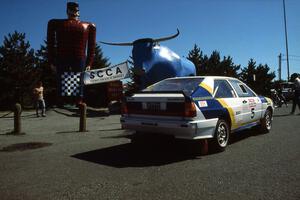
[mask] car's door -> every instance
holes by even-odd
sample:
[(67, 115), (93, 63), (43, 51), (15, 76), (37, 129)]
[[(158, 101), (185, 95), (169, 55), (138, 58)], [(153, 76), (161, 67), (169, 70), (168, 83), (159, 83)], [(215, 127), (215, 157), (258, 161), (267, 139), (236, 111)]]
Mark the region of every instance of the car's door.
[(241, 102), (242, 106), (243, 124), (246, 124), (257, 121), (261, 118), (262, 108), (262, 104), (260, 99), (250, 88), (240, 81), (235, 79), (231, 80), (229, 80), (230, 84), (232, 85), (236, 92), (239, 98), (239, 102)]
[(229, 113), (231, 120), (232, 129), (235, 129), (239, 127), (243, 122), (242, 110), (243, 106), (242, 103), (237, 96), (232, 87), (228, 82), (227, 80), (221, 79), (215, 79), (214, 84), (214, 98), (225, 108), (226, 108)]

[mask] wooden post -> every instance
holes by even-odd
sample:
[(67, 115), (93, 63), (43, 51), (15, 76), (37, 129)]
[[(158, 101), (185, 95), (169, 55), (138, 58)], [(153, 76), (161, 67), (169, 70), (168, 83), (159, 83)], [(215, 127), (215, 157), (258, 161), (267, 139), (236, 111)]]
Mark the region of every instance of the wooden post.
[(21, 111), (22, 113), (21, 105), (18, 103), (16, 103), (14, 109), (14, 129), (13, 133), (16, 134), (21, 134)]
[(80, 105), (79, 103), (80, 113), (80, 119), (79, 132), (84, 132), (88, 131), (86, 129), (86, 117), (87, 105), (85, 103), (81, 103)]

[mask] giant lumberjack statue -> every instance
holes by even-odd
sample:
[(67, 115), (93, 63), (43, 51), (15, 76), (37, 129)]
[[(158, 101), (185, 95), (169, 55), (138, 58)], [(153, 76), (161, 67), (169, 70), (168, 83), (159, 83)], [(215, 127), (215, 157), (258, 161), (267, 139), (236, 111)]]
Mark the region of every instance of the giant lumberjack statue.
[(94, 24), (87, 22), (83, 22), (79, 20), (79, 5), (74, 2), (67, 2), (67, 13), (68, 19), (53, 19), (48, 22), (47, 38), (48, 52), (48, 59), (52, 69), (56, 70), (57, 76), (59, 96), (68, 97), (78, 97), (76, 104), (83, 100), (83, 83), (81, 73), (86, 70), (90, 70), (94, 59), (96, 40), (96, 28)]

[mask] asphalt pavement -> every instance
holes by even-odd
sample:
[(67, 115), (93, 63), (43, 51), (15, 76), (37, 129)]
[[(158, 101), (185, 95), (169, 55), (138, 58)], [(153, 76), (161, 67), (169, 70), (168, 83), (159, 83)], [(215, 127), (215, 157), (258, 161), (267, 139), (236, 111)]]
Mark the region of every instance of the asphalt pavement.
[(75, 109), (52, 109), (47, 112), (47, 117), (36, 117), (34, 111), (22, 111), (22, 131), (25, 135), (13, 135), (9, 134), (13, 129), (13, 113), (0, 112), (0, 199), (115, 199), (236, 199), (296, 199), (300, 199), (300, 117), (298, 109), (295, 115), (290, 115), (291, 106), (275, 109), (272, 131), (267, 134), (261, 134), (254, 130), (243, 131), (231, 138), (231, 142), (225, 152), (206, 155), (195, 155), (190, 152), (189, 144), (182, 141), (167, 141), (160, 142), (152, 141), (148, 144), (143, 146), (136, 146), (130, 143), (130, 136), (132, 132), (122, 130), (119, 121), (119, 115), (109, 115), (106, 110), (88, 110), (87, 121), (87, 132), (79, 132), (79, 112)]

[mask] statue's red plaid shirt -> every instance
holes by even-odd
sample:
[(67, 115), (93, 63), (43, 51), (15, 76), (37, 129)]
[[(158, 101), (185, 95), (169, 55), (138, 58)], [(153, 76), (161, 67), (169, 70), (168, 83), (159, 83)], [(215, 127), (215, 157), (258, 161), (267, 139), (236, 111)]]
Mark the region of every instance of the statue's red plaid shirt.
[(95, 52), (96, 38), (96, 28), (94, 24), (77, 20), (67, 19), (51, 19), (48, 24), (47, 36), (48, 54), (49, 63), (54, 64), (56, 59), (59, 60), (69, 58), (67, 59), (86, 60), (85, 66), (92, 66), (93, 61)]

